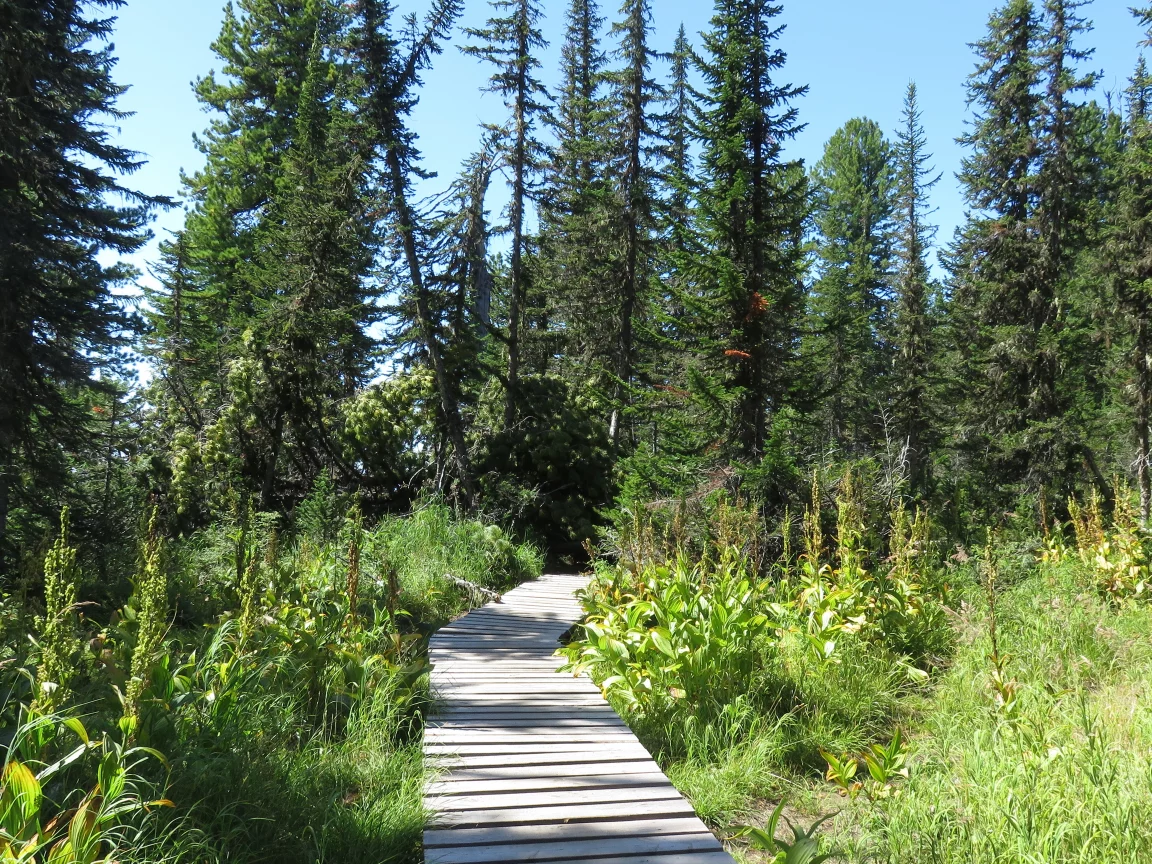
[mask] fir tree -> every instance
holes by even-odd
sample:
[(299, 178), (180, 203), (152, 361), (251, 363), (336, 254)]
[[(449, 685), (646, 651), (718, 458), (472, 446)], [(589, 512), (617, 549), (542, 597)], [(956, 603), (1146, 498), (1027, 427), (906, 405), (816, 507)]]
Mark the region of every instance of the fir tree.
[(360, 32), (357, 42), (363, 68), (366, 107), (375, 127), (384, 162), (383, 179), (400, 245), (423, 342), (433, 369), (445, 430), (450, 441), (464, 497), (469, 503), (474, 499), (475, 491), (456, 382), (448, 373), (422, 254), (422, 227), (409, 201), (413, 176), (422, 176), (414, 135), (407, 126), (407, 118), (416, 104), (421, 72), (426, 69), (450, 32), (462, 9), (461, 0), (436, 0), (420, 27), (414, 17), (409, 18), (407, 45), (403, 47), (390, 31), (391, 4), (374, 0), (359, 0)]
[(705, 250), (693, 266), (701, 295), (702, 323), (709, 334), (696, 387), (719, 416), (728, 442), (738, 456), (755, 460), (764, 454), (768, 413), (782, 408), (790, 390), (800, 309), (801, 236), (807, 189), (799, 164), (785, 159), (782, 145), (800, 130), (792, 100), (807, 90), (775, 81), (787, 58), (777, 44), (784, 27), (775, 22), (782, 8), (765, 0), (718, 0), (699, 66), (705, 85), (695, 129), (702, 145), (697, 224)]
[(1049, 344), (1055, 309), (1054, 298), (1038, 290), (1043, 249), (1035, 237), (1036, 175), (1040, 165), (1038, 137), (1041, 123), (1041, 78), (1037, 58), (1042, 32), (1031, 0), (1011, 0), (990, 18), (988, 35), (976, 45), (979, 61), (968, 83), (968, 98), (975, 111), (970, 129), (959, 141), (971, 149), (958, 176), (971, 212), (968, 223), (959, 230), (947, 261), (952, 274), (951, 341), (962, 352), (954, 367), (956, 385), (967, 405), (958, 433), (958, 445), (982, 462), (988, 452), (992, 462), (976, 466), (1012, 482), (1026, 482), (1035, 488), (1043, 481), (1036, 474), (1043, 455), (1028, 434), (1035, 423), (1051, 419), (1056, 406), (1052, 368), (1042, 348)]
[[(184, 229), (165, 250), (164, 289), (150, 297), (156, 310), (153, 345), (159, 359), (172, 445), (178, 505), (189, 519), (235, 483), (259, 497), (264, 510), (278, 509), (305, 495), (319, 473), (332, 471), (350, 486), (360, 480), (360, 468), (345, 460), (337, 440), (340, 432), (339, 406), (362, 385), (376, 357), (366, 330), (378, 316), (368, 275), (377, 243), (369, 216), (370, 149), (362, 123), (348, 108), (356, 86), (349, 65), (336, 59), (348, 23), (343, 10), (327, 0), (276, 10), (251, 2), (240, 21), (229, 15), (218, 48), (235, 62), (261, 60), (264, 65), (243, 68), (244, 77), (218, 85), (205, 78), (198, 89), (225, 113), (211, 126), (208, 168), (189, 183), (198, 203)], [(253, 148), (270, 146), (277, 152), (268, 172), (255, 181), (261, 198), (245, 219), (222, 213), (216, 203), (248, 195), (250, 187), (234, 188), (236, 164), (254, 156)], [(304, 23), (313, 29), (300, 73), (274, 62), (288, 33), (293, 42), (302, 38)], [(265, 105), (258, 137), (246, 122), (256, 107)], [(287, 104), (286, 90), (295, 94), (295, 105)]]
[(894, 418), (906, 452), (909, 483), (914, 494), (923, 495), (927, 491), (932, 436), (935, 425), (929, 405), (932, 360), (933, 286), (928, 257), (937, 230), (926, 221), (929, 214), (928, 194), (942, 176), (933, 172), (915, 83), (910, 83), (905, 96), (902, 126), (898, 132), (895, 152), (897, 176), (894, 301), (892, 328), (894, 363), (892, 389)]
[[(102, 369), (107, 382), (136, 322), (112, 291), (134, 275), (126, 266), (102, 263), (102, 253), (130, 254), (144, 245), (149, 211), (157, 203), (126, 188), (119, 179), (140, 167), (135, 153), (114, 145), (109, 121), (124, 117), (115, 104), (123, 89), (110, 78), (115, 60), (107, 43), (114, 21), (105, 14), (123, 4), (117, 0), (91, 0), (85, 3), (0, 3), (0, 157), (0, 572), (5, 568), (11, 506), (56, 486), (42, 470), (63, 452), (76, 452), (87, 445), (90, 410), (78, 393), (103, 386), (93, 380), (94, 370)], [(30, 484), (18, 479), (30, 475)]]
[(485, 28), (466, 30), (469, 37), (477, 41), (464, 49), (466, 53), (486, 60), (496, 66), (487, 89), (503, 96), (510, 113), (508, 133), (512, 140), (505, 148), (505, 167), (510, 172), (511, 198), (509, 206), (509, 226), (511, 237), (508, 318), (506, 341), (508, 356), (504, 420), (507, 427), (514, 425), (518, 408), (518, 380), (520, 375), (522, 318), (526, 289), (525, 255), (527, 246), (525, 230), (526, 210), (539, 160), (540, 147), (535, 137), (536, 122), (547, 110), (545, 88), (535, 76), (540, 63), (535, 53), (547, 46), (538, 26), (543, 13), (535, 0), (490, 0), (490, 6), (499, 14), (488, 20)]
[(1142, 57), (1129, 84), (1127, 134), (1117, 173), (1117, 197), (1111, 212), (1104, 251), (1104, 273), (1109, 277), (1129, 338), (1124, 367), (1133, 384), (1134, 407), (1131, 423), (1137, 448), (1135, 470), (1140, 497), (1142, 519), (1148, 521), (1152, 507), (1152, 478), (1150, 474), (1150, 425), (1152, 421), (1152, 78)]
[(559, 349), (586, 369), (590, 377), (600, 377), (610, 365), (612, 324), (611, 296), (604, 289), (614, 280), (616, 204), (612, 197), (614, 173), (609, 104), (603, 93), (606, 76), (606, 57), (599, 40), (604, 21), (594, 0), (574, 0), (569, 7), (565, 37), (561, 50), (561, 78), (550, 120), (555, 139), (544, 174), (541, 196), (540, 271), (548, 296), (548, 314), (554, 317), (563, 341), (550, 339), (542, 354), (551, 355)]
[(826, 391), (826, 429), (830, 442), (842, 448), (866, 451), (877, 438), (876, 421), (885, 406), (885, 382), (890, 364), (885, 336), (891, 289), (893, 216), (897, 186), (892, 148), (875, 122), (864, 118), (850, 121), (830, 139), (813, 175), (816, 202), (814, 220), (818, 230), (817, 253), (819, 277), (813, 287), (810, 303), (814, 331), (812, 350)]
[(654, 53), (649, 46), (651, 15), (649, 0), (626, 0), (620, 9), (621, 19), (611, 30), (621, 40), (616, 55), (624, 67), (613, 76), (615, 104), (620, 126), (618, 133), (620, 152), (619, 196), (622, 208), (623, 242), (623, 266), (616, 327), (615, 368), (617, 387), (608, 433), (615, 445), (619, 440), (621, 403), (627, 400), (637, 362), (635, 336), (637, 316), (646, 303), (647, 284), (652, 268), (655, 207), (654, 172), (649, 161), (654, 149), (655, 133), (651, 108), (663, 95), (650, 73)]

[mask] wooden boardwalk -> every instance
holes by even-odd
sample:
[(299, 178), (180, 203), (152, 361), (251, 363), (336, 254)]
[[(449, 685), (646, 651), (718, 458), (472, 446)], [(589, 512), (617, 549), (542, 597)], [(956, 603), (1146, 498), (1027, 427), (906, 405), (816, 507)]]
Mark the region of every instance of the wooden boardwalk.
[(435, 771), (426, 792), (426, 806), (433, 815), (424, 839), (426, 864), (496, 864), (502, 862), (587, 862), (591, 864), (731, 864), (732, 860), (589, 680), (555, 672), (562, 660), (553, 656), (559, 638), (582, 614), (573, 592), (584, 585), (587, 577), (553, 575), (525, 584), (442, 629), (431, 639), (432, 684), (441, 706), (426, 728), (424, 750)]

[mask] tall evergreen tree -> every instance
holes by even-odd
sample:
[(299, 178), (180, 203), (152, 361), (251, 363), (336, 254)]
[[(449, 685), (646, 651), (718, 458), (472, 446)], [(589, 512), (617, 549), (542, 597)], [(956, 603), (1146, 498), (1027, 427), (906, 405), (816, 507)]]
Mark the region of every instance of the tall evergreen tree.
[(724, 433), (735, 454), (755, 461), (764, 453), (768, 413), (782, 408), (789, 393), (795, 357), (800, 301), (801, 236), (806, 202), (806, 183), (799, 163), (784, 158), (783, 144), (800, 130), (792, 100), (807, 90), (775, 81), (787, 58), (777, 44), (784, 27), (775, 22), (783, 7), (763, 0), (718, 0), (699, 66), (705, 85), (695, 129), (702, 146), (696, 227), (705, 250), (693, 266), (702, 297), (702, 322), (709, 334), (696, 389), (723, 415)]
[(420, 167), (415, 135), (407, 126), (408, 117), (418, 101), (419, 77), (438, 53), (463, 9), (461, 0), (435, 0), (420, 27), (414, 16), (408, 19), (406, 38), (398, 39), (391, 30), (392, 4), (378, 0), (358, 0), (359, 31), (355, 41), (363, 70), (365, 107), (374, 125), (374, 133), (383, 162), (382, 179), (407, 276), (418, 326), (434, 375), (445, 431), (451, 446), (464, 497), (471, 504), (475, 491), (456, 381), (451, 376), (446, 363), (422, 252), (423, 228), (410, 201), (412, 178), (424, 175)]
[(616, 326), (615, 367), (617, 386), (608, 432), (614, 444), (619, 442), (620, 413), (631, 389), (636, 363), (636, 319), (646, 300), (647, 286), (652, 267), (655, 206), (655, 173), (651, 165), (651, 157), (656, 150), (652, 107), (662, 96), (661, 89), (651, 77), (651, 67), (655, 55), (649, 44), (651, 28), (651, 10), (649, 0), (625, 0), (620, 10), (621, 20), (613, 25), (612, 33), (621, 40), (616, 55), (624, 67), (613, 75), (614, 99), (619, 120), (620, 169), (619, 192), (622, 208), (623, 242), (623, 265)]
[(927, 220), (930, 213), (928, 195), (941, 178), (931, 167), (916, 84), (909, 83), (904, 102), (903, 123), (897, 134), (896, 159), (897, 184), (895, 254), (895, 293), (892, 327), (894, 362), (892, 390), (894, 419), (907, 454), (908, 478), (913, 494), (922, 495), (927, 491), (932, 435), (936, 425), (929, 406), (932, 354), (933, 283), (927, 258), (937, 231)]
[[(1124, 365), (1132, 383), (1134, 408), (1131, 423), (1136, 443), (1135, 470), (1140, 497), (1142, 518), (1147, 521), (1152, 510), (1152, 451), (1150, 447), (1150, 426), (1152, 422), (1152, 77), (1142, 57), (1130, 82), (1128, 93), (1127, 134), (1117, 173), (1117, 197), (1110, 215), (1103, 258), (1105, 275), (1109, 276), (1120, 312), (1130, 336)], [(1152, 24), (1151, 13), (1147, 23)]]
[[(114, 145), (108, 121), (124, 117), (115, 105), (123, 90), (111, 80), (114, 58), (107, 43), (114, 21), (106, 14), (123, 4), (117, 0), (33, 3), (0, 1), (0, 199), (0, 570), (4, 569), (12, 502), (28, 503), (24, 493), (47, 484), (38, 467), (57, 460), (55, 454), (88, 445), (90, 408), (78, 395), (92, 388), (107, 389), (117, 358), (135, 324), (112, 290), (133, 278), (131, 269), (101, 262), (102, 252), (133, 253), (147, 240), (146, 223), (153, 202), (125, 187), (120, 179), (140, 166), (135, 153)], [(96, 369), (103, 369), (102, 385), (92, 378)]]
[[(1087, 236), (1088, 208), (1098, 184), (1090, 152), (1100, 114), (1075, 102), (1074, 96), (1093, 86), (1095, 76), (1076, 76), (1074, 65), (1089, 55), (1074, 48), (1074, 37), (1088, 28), (1074, 13), (1082, 3), (1048, 0), (1040, 17), (1029, 0), (1012, 0), (991, 18), (989, 36), (978, 45), (981, 61), (969, 84), (970, 100), (979, 110), (971, 132), (960, 140), (974, 149), (959, 175), (973, 214), (954, 248), (961, 269), (954, 296), (970, 314), (976, 346), (970, 420), (994, 458), (984, 469), (1036, 493), (1049, 486), (1063, 496), (1085, 464), (1099, 485), (1108, 489), (1085, 432), (1084, 374), (1090, 360), (1076, 355), (1087, 350), (1073, 284), (1074, 268)], [(962, 319), (965, 309), (952, 310)]]
[(183, 179), (192, 206), (182, 232), (186, 237), (182, 262), (189, 284), (186, 311), (214, 324), (217, 333), (203, 344), (187, 344), (189, 367), (197, 370), (203, 382), (218, 386), (226, 377), (230, 346), (237, 346), (260, 304), (259, 289), (251, 283), (251, 269), (284, 168), (284, 160), (297, 129), (297, 111), (318, 29), (322, 46), (332, 46), (341, 20), (317, 0), (241, 0), (226, 7), (219, 37), (212, 43), (212, 50), (223, 63), (220, 76), (213, 72), (195, 82), (196, 99), (213, 116), (206, 131), (195, 140), (206, 161), (203, 169)]
[(977, 44), (978, 65), (968, 82), (968, 100), (975, 110), (970, 130), (959, 141), (971, 149), (958, 176), (970, 211), (968, 223), (959, 229), (948, 260), (952, 278), (951, 341), (960, 352), (955, 383), (966, 407), (958, 433), (958, 445), (977, 461), (979, 470), (1002, 476), (1005, 481), (1038, 487), (1043, 480), (1036, 476), (1043, 455), (1030, 433), (1034, 424), (1051, 418), (1056, 407), (1052, 369), (1041, 348), (1050, 344), (1055, 308), (1053, 298), (1037, 288), (1042, 251), (1035, 232), (1036, 174), (1038, 170), (1042, 82), (1036, 54), (1043, 33), (1031, 0), (1011, 0), (990, 17), (988, 35)]
[[(217, 212), (215, 203), (249, 192), (230, 188), (237, 178), (227, 169), (256, 146), (241, 122), (224, 135), (226, 119), (214, 121), (208, 168), (191, 182), (198, 201), (183, 230), (167, 248), (162, 290), (152, 293), (154, 346), (174, 453), (176, 500), (190, 519), (199, 505), (219, 503), (213, 492), (231, 490), (258, 495), (263, 509), (278, 509), (304, 496), (319, 473), (335, 472), (349, 484), (358, 483), (361, 472), (341, 454), (339, 405), (364, 383), (376, 357), (366, 329), (377, 318), (368, 276), (376, 243), (368, 214), (370, 154), (362, 123), (348, 108), (354, 87), (350, 69), (335, 56), (346, 23), (341, 8), (324, 0), (297, 7), (298, 21), (225, 18), (225, 34), (233, 27), (246, 34), (299, 31), (300, 21), (311, 22), (312, 35), (301, 80), (291, 79), (297, 103), (290, 107), (277, 90), (278, 109), (268, 114), (263, 133), (285, 136), (259, 145), (277, 150), (274, 170), (260, 180), (264, 196), (247, 219)], [(229, 116), (247, 117), (260, 90), (236, 89), (224, 104)], [(268, 61), (259, 38), (246, 48)], [(254, 81), (263, 81), (269, 69), (246, 69)]]
[(825, 389), (825, 424), (829, 442), (846, 449), (867, 450), (877, 438), (878, 417), (886, 407), (885, 389), (890, 360), (885, 331), (891, 292), (893, 218), (897, 185), (892, 148), (877, 123), (866, 119), (853, 119), (831, 137), (813, 175), (816, 202), (814, 220), (819, 233), (817, 241), (818, 278), (813, 287), (810, 300), (813, 323), (812, 351)]
[(560, 347), (572, 362), (581, 364), (591, 377), (602, 377), (611, 355), (612, 309), (604, 288), (612, 282), (615, 255), (612, 144), (610, 129), (610, 107), (604, 93), (607, 58), (601, 46), (600, 32), (605, 22), (594, 0), (572, 0), (568, 11), (565, 37), (561, 49), (560, 81), (550, 122), (556, 140), (549, 153), (538, 204), (541, 212), (540, 265), (542, 287), (548, 294), (547, 304), (563, 343), (543, 349), (548, 356)]
[(510, 174), (511, 198), (509, 205), (509, 225), (511, 237), (507, 335), (506, 340), (508, 359), (506, 381), (505, 426), (513, 426), (517, 415), (521, 352), (520, 342), (526, 286), (525, 256), (527, 244), (525, 224), (532, 183), (540, 160), (540, 146), (535, 136), (536, 123), (547, 111), (547, 92), (535, 74), (540, 65), (536, 53), (547, 46), (539, 28), (542, 12), (537, 0), (490, 0), (490, 5), (498, 14), (488, 20), (484, 28), (469, 28), (466, 33), (477, 42), (464, 48), (466, 53), (486, 60), (496, 66), (487, 89), (503, 96), (510, 114), (508, 131), (511, 141), (505, 148), (505, 167)]

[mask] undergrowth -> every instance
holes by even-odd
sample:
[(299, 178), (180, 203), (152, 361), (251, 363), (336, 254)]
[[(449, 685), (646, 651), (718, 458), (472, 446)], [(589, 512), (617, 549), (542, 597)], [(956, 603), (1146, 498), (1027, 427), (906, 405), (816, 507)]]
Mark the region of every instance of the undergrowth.
[(1152, 676), (1148, 566), (1152, 541), (1123, 496), (1110, 520), (1101, 515), (1099, 501), (1070, 505), (1071, 526), (1047, 525), (1042, 537), (989, 535), (981, 548), (947, 547), (923, 513), (909, 513), (897, 502), (885, 520), (850, 476), (836, 486), (830, 507), (818, 486), (806, 511), (770, 533), (758, 527), (756, 511), (720, 493), (710, 501), (677, 504), (673, 512), (625, 512), (611, 561), (598, 561), (596, 578), (586, 594), (584, 635), (565, 649), (571, 668), (588, 670), (706, 821), (727, 838), (735, 855), (761, 861), (747, 839), (766, 835), (741, 826), (763, 825), (785, 798), (811, 821), (836, 813), (821, 829), (823, 849), (852, 862), (1112, 862), (1152, 860), (1152, 720), (1147, 689)]
[(45, 560), (45, 605), (36, 616), (15, 598), (4, 598), (3, 712), (5, 769), (0, 797), (0, 860), (38, 864), (95, 864), (99, 862), (417, 862), (423, 826), (421, 736), (427, 693), (425, 639), (436, 627), (478, 602), (471, 586), (504, 589), (542, 572), (542, 557), (533, 547), (515, 542), (496, 527), (462, 519), (435, 502), (371, 527), (353, 502), (339, 502), (322, 483), (287, 524), (236, 500), (228, 519), (187, 539), (164, 540), (155, 509), (143, 533), (131, 596), (110, 613), (82, 600), (83, 586), (64, 513), (58, 541)]

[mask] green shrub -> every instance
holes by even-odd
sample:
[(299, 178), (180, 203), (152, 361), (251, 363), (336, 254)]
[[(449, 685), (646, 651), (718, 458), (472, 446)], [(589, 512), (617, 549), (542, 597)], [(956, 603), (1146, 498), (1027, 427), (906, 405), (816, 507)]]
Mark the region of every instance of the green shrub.
[(498, 428), (480, 441), (481, 452), (476, 463), (481, 480), (485, 510), (510, 520), (518, 530), (525, 531), (552, 546), (577, 544), (595, 536), (598, 509), (607, 505), (611, 497), (612, 464), (607, 430), (598, 413), (561, 378), (527, 376), (520, 379), (520, 419), (512, 429)]
[(571, 672), (588, 669), (612, 701), (649, 728), (667, 728), (663, 745), (681, 754), (694, 742), (728, 743), (745, 737), (749, 719), (755, 716), (745, 697), (769, 649), (773, 622), (760, 610), (765, 586), (750, 579), (746, 561), (734, 550), (728, 550), (716, 565), (692, 564), (682, 555), (668, 565), (652, 564), (634, 575), (619, 568), (610, 580), (596, 583), (582, 597), (587, 614), (583, 638), (565, 648)]

